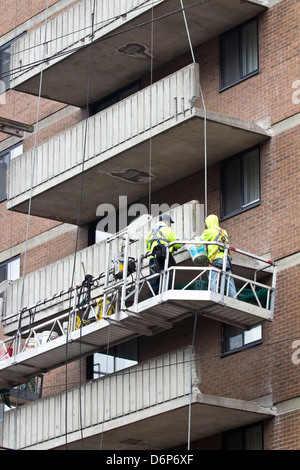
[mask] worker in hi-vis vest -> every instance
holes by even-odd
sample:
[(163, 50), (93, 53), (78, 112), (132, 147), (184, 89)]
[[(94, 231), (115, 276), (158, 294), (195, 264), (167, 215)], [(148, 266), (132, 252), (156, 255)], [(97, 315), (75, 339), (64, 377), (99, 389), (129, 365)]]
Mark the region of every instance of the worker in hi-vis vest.
[[(205, 241), (214, 241), (228, 244), (228, 240), (229, 240), (227, 232), (219, 227), (219, 220), (217, 216), (212, 214), (208, 216), (205, 220), (206, 228), (200, 237)], [(222, 270), (223, 266), (224, 253), (224, 249), (217, 245), (207, 245), (207, 255), (211, 266), (218, 269)], [(218, 272), (211, 270), (211, 283), (210, 290), (217, 292), (218, 276)], [(232, 277), (230, 277), (228, 293), (229, 297), (234, 297), (236, 294), (236, 290), (234, 281)], [(232, 272), (232, 267), (230, 258), (228, 255), (226, 267), (226, 272), (231, 275)], [(225, 294), (227, 291), (227, 276), (226, 279), (226, 285)]]
[[(174, 222), (169, 214), (163, 214), (159, 217), (159, 221), (148, 234), (146, 241), (147, 245), (147, 252), (152, 252), (149, 261), (149, 265), (150, 275), (160, 273), (164, 268), (166, 253), (166, 245), (177, 240), (178, 238), (170, 226)], [(183, 245), (179, 244), (176, 244), (170, 247), (168, 268), (177, 264), (172, 254)], [(159, 291), (160, 276), (157, 276), (149, 282), (155, 295), (157, 295)], [(172, 282), (172, 271), (169, 274), (169, 289)], [(148, 298), (154, 296), (150, 288), (148, 295)]]

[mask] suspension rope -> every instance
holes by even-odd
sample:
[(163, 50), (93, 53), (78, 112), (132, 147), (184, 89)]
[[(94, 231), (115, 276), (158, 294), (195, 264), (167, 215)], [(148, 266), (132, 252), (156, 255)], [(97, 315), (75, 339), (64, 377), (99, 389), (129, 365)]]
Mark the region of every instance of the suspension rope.
[[(205, 197), (205, 219), (207, 216), (207, 118), (206, 107), (204, 99), (201, 85), (201, 81), (199, 79), (199, 85), (200, 95), (203, 107), (204, 115), (204, 163), (205, 183), (204, 187)], [(185, 10), (186, 7), (183, 6), (183, 0), (180, 0), (186, 31), (190, 48), (190, 50), (192, 57), (193, 63), (195, 63), (195, 57), (192, 45), (189, 29), (186, 17)]]
[(153, 60), (154, 38), (154, 1), (152, 1), (151, 22), (151, 37), (150, 44), (151, 42), (150, 59), (150, 99), (150, 127), (149, 150), (149, 185), (148, 206), (148, 213), (151, 214), (151, 209), (152, 187), (152, 133), (152, 95), (153, 73)]
[[(190, 390), (189, 397), (188, 420), (188, 428), (187, 445), (187, 449), (190, 450), (191, 436), (191, 407), (192, 403), (193, 383), (193, 359), (195, 339), (196, 328), (197, 322), (197, 313), (195, 313), (193, 334), (192, 339), (191, 355), (190, 360)], [(199, 86), (200, 94), (204, 112), (204, 160), (205, 186), (204, 190), (205, 194), (205, 219), (207, 216), (207, 154), (206, 117), (206, 108), (202, 90), (201, 82), (199, 78)], [(183, 0), (180, 0), (181, 7), (188, 40), (193, 63), (196, 63), (191, 39), (190, 34), (183, 3)]]
[[(93, 5), (92, 17), (91, 32), (91, 37), (89, 63), (87, 87), (86, 108), (84, 142), (82, 163), (81, 178), (79, 202), (78, 206), (76, 238), (73, 262), (72, 279), (71, 285), (73, 286), (74, 283), (76, 263), (78, 248), (80, 225), (81, 214), (83, 193), (85, 160), (86, 156), (87, 139), (90, 97), (91, 79), (92, 59), (92, 55), (94, 34), (95, 6), (96, 0), (94, 0)], [(67, 401), (68, 379), (67, 371), (68, 361), (68, 328), (67, 331), (66, 346), (65, 369), (65, 386), (66, 390), (65, 413), (65, 432), (66, 450), (68, 446), (67, 434), (68, 436), (67, 425)], [(79, 403), (80, 415), (81, 441), (81, 445), (83, 449), (82, 412), (81, 399), (81, 369), (82, 365), (81, 356), (81, 330), (80, 333), (80, 353), (79, 357), (80, 377)], [(71, 307), (69, 310), (69, 319), (68, 323), (69, 325), (72, 311)], [(71, 303), (71, 295), (70, 297), (70, 305)], [(80, 324), (80, 331), (82, 326)]]

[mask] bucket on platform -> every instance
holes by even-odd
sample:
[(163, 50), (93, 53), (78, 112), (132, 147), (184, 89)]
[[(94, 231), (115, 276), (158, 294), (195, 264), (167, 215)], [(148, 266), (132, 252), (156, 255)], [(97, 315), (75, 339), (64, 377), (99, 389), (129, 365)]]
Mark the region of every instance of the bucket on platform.
[(36, 345), (36, 340), (33, 338), (29, 338), (26, 345), (26, 350), (28, 350), (34, 348)]
[(204, 241), (199, 237), (194, 237), (193, 241), (197, 242), (201, 242), (198, 244), (190, 245), (189, 248), (190, 255), (194, 263), (195, 264), (199, 266), (204, 266), (206, 265), (208, 261), (206, 247), (206, 246), (200, 243)]
[(41, 334), (41, 344), (45, 344), (46, 342), (51, 341), (57, 338), (58, 336), (56, 332), (47, 331), (43, 331)]

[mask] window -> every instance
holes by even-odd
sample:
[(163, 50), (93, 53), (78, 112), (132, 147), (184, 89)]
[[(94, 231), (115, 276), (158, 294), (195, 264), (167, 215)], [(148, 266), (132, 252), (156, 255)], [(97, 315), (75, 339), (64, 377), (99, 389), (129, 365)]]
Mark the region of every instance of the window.
[(258, 29), (257, 18), (221, 35), (220, 40), (220, 62), (221, 66), (220, 79), (221, 83), (220, 84), (222, 90), (258, 73)]
[(23, 143), (20, 143), (2, 152), (0, 152), (0, 202), (5, 200), (7, 197), (7, 184), (6, 180), (7, 176), (7, 172), (9, 168), (11, 160), (21, 154), (22, 154), (23, 150)]
[(223, 450), (263, 450), (263, 427), (261, 423), (233, 430), (223, 434)]
[(97, 353), (88, 358), (87, 376), (87, 380), (99, 378), (132, 366), (138, 363), (138, 339), (136, 338), (113, 347), (109, 348), (108, 352)]
[(10, 56), (11, 50), (10, 52), (12, 42), (18, 39), (25, 34), (26, 34), (26, 31), (15, 37), (15, 38), (9, 42), (1, 46), (0, 47), (0, 94), (4, 92), (9, 89), (10, 89)]
[(260, 163), (259, 148), (255, 148), (233, 157), (222, 162), (222, 218), (231, 216), (241, 212), (257, 205), (260, 203)]
[(10, 43), (9, 43), (1, 47), (0, 48), (0, 93), (4, 92), (10, 88)]
[(262, 340), (262, 325), (257, 325), (249, 330), (245, 330), (228, 324), (223, 324), (223, 354), (225, 355), (232, 352), (236, 352), (258, 344), (261, 344)]
[(116, 91), (91, 105), (91, 115), (95, 114), (102, 111), (118, 102), (125, 99), (131, 95), (141, 90), (141, 84), (139, 80), (123, 88)]
[(0, 283), (6, 280), (14, 280), (19, 278), (20, 274), (20, 256), (19, 256), (12, 258), (2, 263), (0, 263)]

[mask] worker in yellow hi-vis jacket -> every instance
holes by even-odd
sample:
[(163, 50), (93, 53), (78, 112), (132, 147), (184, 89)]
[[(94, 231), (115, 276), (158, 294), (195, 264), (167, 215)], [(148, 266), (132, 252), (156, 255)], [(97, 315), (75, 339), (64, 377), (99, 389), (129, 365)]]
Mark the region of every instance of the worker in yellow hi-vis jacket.
[[(219, 220), (217, 216), (212, 214), (206, 218), (205, 222), (207, 229), (206, 228), (200, 237), (205, 241), (214, 241), (228, 244), (228, 240), (229, 240), (227, 232), (219, 227)], [(224, 249), (218, 245), (207, 245), (207, 255), (211, 266), (218, 269), (222, 270), (223, 265), (224, 253)], [(211, 287), (210, 287), (212, 291), (217, 291), (218, 277), (218, 272), (213, 270), (211, 272)], [(228, 295), (233, 298), (236, 294), (236, 290), (234, 281), (232, 277), (230, 277), (229, 284)], [(232, 267), (230, 257), (228, 256), (226, 264), (226, 272), (231, 275), (232, 272)]]
[[(164, 268), (166, 253), (166, 245), (177, 240), (178, 238), (170, 226), (174, 222), (169, 214), (163, 214), (159, 217), (159, 221), (153, 229), (149, 233), (146, 240), (148, 252), (152, 252), (149, 262), (150, 275), (160, 273)], [(168, 268), (177, 264), (173, 256), (174, 251), (178, 249), (183, 245), (179, 244), (175, 244), (170, 248)], [(157, 295), (159, 291), (159, 276), (155, 276), (150, 282), (152, 288), (155, 295)], [(169, 274), (169, 289), (172, 282), (172, 273)], [(154, 296), (150, 288), (148, 295), (148, 298)]]

